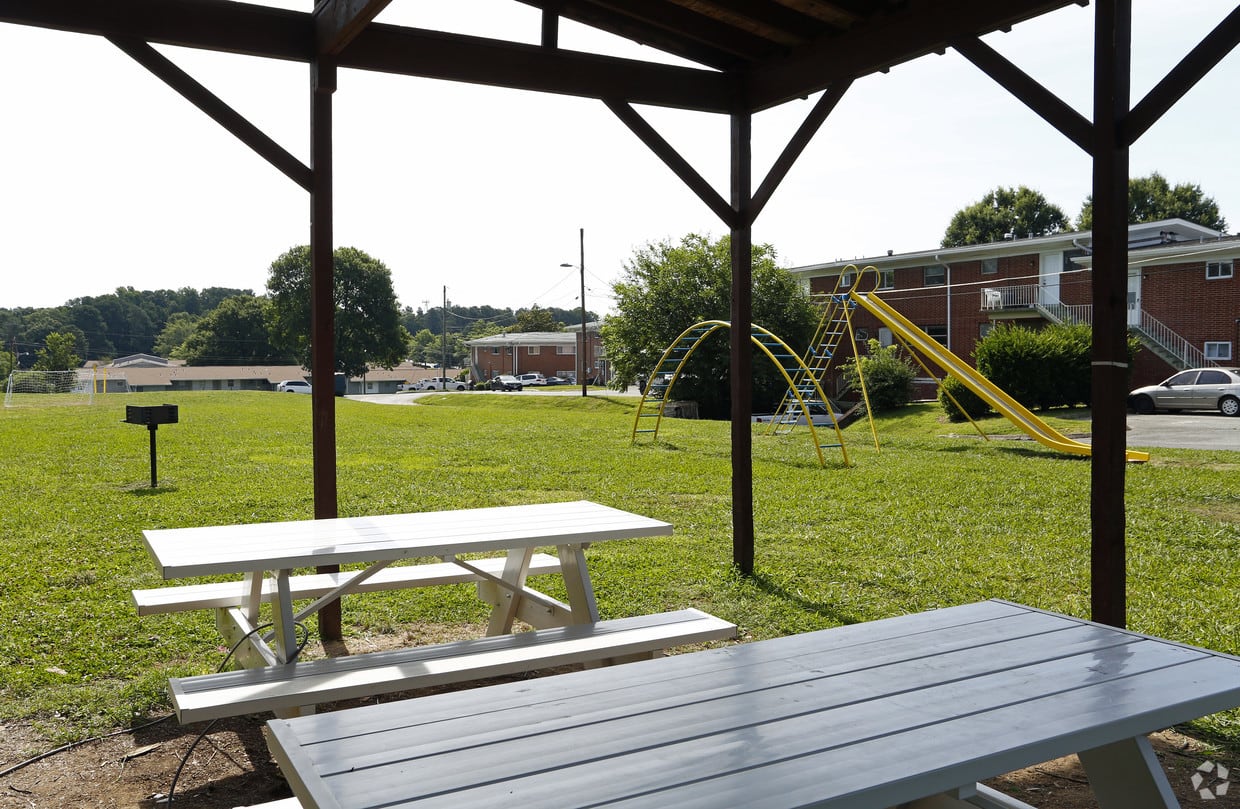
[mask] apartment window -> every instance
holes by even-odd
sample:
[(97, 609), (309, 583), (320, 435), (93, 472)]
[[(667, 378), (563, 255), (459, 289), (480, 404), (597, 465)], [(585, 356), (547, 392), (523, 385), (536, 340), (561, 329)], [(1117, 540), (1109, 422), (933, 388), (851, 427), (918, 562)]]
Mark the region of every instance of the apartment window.
[(984, 339), (994, 330), (994, 323), (990, 322), (983, 322), (979, 324), (979, 338)]
[(527, 355), (540, 355), (541, 346), (528, 346), (527, 349)]
[(1206, 359), (1213, 360), (1232, 360), (1232, 346), (1231, 342), (1206, 342), (1204, 345), (1204, 352)]
[(493, 355), (500, 355), (501, 351), (500, 347), (495, 346), (490, 349), (490, 353)]
[(856, 273), (853, 271), (849, 271), (841, 274), (838, 284), (838, 289), (844, 290), (852, 287), (856, 279)]
[(893, 344), (893, 333), (888, 327), (880, 327), (878, 331), (878, 338), (881, 346), (886, 347)]
[(560, 345), (556, 347), (556, 355), (575, 355), (575, 345)]
[(946, 285), (946, 268), (942, 265), (932, 265), (924, 268), (924, 286)]
[(859, 343), (866, 343), (869, 338), (869, 333), (867, 329), (863, 328), (859, 328), (855, 330), (855, 340)]
[(1206, 276), (1207, 280), (1211, 280), (1232, 278), (1234, 273), (1234, 266), (1232, 261), (1207, 262), (1206, 267)]
[(894, 276), (894, 270), (880, 270), (880, 282), (878, 288), (879, 290), (895, 289)]
[(923, 327), (923, 331), (929, 336), (945, 346), (947, 345), (947, 338), (948, 334), (946, 325), (931, 325)]
[(986, 258), (981, 260), (981, 275), (994, 275), (998, 273), (998, 257), (993, 258)]

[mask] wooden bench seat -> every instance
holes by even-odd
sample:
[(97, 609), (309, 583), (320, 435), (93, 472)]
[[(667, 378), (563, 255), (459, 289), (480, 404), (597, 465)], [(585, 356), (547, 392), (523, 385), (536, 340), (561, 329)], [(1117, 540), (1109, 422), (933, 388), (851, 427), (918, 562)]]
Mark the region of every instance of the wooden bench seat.
[[(238, 581), (132, 590), (132, 597), (140, 616), (198, 609), (240, 607), (244, 602), (244, 588)], [(451, 562), (386, 567), (357, 586), (353, 592), (372, 592), (385, 590), (481, 581), (481, 577)], [(357, 570), (338, 573), (297, 575), (289, 578), (293, 599), (309, 599), (323, 596), (356, 575)], [(538, 553), (533, 555), (529, 569), (529, 575), (535, 575), (560, 572), (560, 562), (556, 557)], [(495, 576), (502, 575), (505, 560), (502, 556), (469, 561), (475, 566)], [(274, 582), (269, 579), (264, 582), (261, 599), (265, 604), (276, 600)]]
[(507, 634), (421, 647), (314, 660), (285, 665), (170, 679), (170, 692), (178, 720), (183, 723), (264, 711), (283, 711), (340, 700), (507, 675), (564, 665), (604, 661), (618, 662), (656, 656), (668, 647), (735, 637), (736, 626), (693, 608), (679, 611)]

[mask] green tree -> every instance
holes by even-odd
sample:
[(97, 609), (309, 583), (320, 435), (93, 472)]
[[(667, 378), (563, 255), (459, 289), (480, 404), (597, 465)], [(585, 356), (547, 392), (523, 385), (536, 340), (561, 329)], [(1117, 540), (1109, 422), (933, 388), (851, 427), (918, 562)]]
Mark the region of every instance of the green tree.
[[(1225, 232), (1227, 224), (1214, 200), (1206, 196), (1198, 184), (1180, 183), (1173, 186), (1157, 171), (1148, 176), (1130, 179), (1128, 195), (1128, 224), (1137, 224), (1175, 218), (1180, 218), (1206, 227)], [(1085, 201), (1076, 222), (1077, 228), (1081, 230), (1092, 229), (1092, 194)]]
[(71, 333), (52, 332), (45, 336), (45, 345), (37, 351), (37, 359), (32, 369), (46, 371), (65, 371), (77, 369), (81, 364), (81, 360), (76, 351), (76, 337)]
[[(731, 289), (730, 238), (725, 236), (714, 242), (697, 234), (688, 234), (677, 245), (667, 241), (640, 247), (626, 263), (620, 280), (612, 285), (616, 312), (606, 319), (602, 331), (603, 344), (616, 372), (616, 383), (626, 385), (654, 371), (665, 349), (688, 327), (703, 320), (730, 320)], [(799, 282), (776, 264), (776, 253), (771, 245), (754, 245), (752, 251), (753, 276), (752, 321), (780, 337), (797, 352), (804, 350), (812, 336), (818, 316)], [(697, 347), (673, 389), (673, 397), (698, 401), (700, 414), (707, 418), (727, 418), (730, 410), (729, 339), (719, 332)], [(755, 347), (752, 379), (754, 410), (774, 410), (786, 390), (786, 380)]]
[[(400, 321), (401, 313), (393, 290), (390, 270), (381, 262), (356, 248), (342, 247), (334, 251), (335, 342), (336, 370), (352, 376), (364, 374), (372, 364), (391, 369), (408, 357), (411, 337)], [(267, 286), (271, 299), (269, 324), (274, 344), (296, 356), (307, 369), (311, 364), (310, 289), (311, 259), (308, 245), (290, 249), (271, 264)]]
[(17, 368), (15, 355), (11, 351), (0, 349), (0, 382), (7, 380), (11, 373)]
[(194, 331), (183, 343), (179, 353), (189, 365), (226, 365), (281, 364), (290, 362), (290, 355), (272, 345), (267, 326), (267, 312), (271, 304), (263, 299), (248, 294), (226, 299), (199, 321)]
[(1012, 234), (1016, 238), (1051, 234), (1065, 231), (1070, 221), (1059, 207), (1047, 201), (1041, 193), (1024, 186), (1018, 188), (998, 187), (976, 202), (956, 212), (949, 223), (942, 241), (943, 248), (1000, 241)]
[(154, 344), (154, 351), (156, 355), (166, 358), (170, 357), (181, 358), (180, 350), (188, 338), (194, 333), (201, 318), (188, 312), (176, 312), (169, 317)]
[(551, 311), (535, 305), (528, 309), (518, 310), (516, 325), (512, 330), (516, 332), (554, 332), (563, 331), (563, 325), (556, 321)]

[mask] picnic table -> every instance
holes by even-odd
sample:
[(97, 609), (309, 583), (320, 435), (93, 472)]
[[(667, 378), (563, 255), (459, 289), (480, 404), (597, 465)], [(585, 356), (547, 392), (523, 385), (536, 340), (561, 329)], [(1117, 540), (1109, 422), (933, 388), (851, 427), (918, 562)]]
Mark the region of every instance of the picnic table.
[(1165, 809), (1178, 805), (1145, 735), (1158, 729), (1240, 705), (1240, 659), (1003, 601), (989, 601), (655, 660), (269, 723), (269, 745), (303, 808), (479, 806), (837, 808), (1026, 806), (976, 782), (1072, 753), (1079, 754), (1102, 809)]
[[(133, 591), (140, 614), (214, 607), (219, 629), (249, 670), (170, 680), (174, 707), (183, 722), (255, 710), (299, 710), (321, 702), (565, 663), (648, 657), (670, 646), (732, 636), (735, 626), (693, 610), (601, 622), (584, 552), (591, 543), (669, 535), (673, 527), (668, 523), (588, 501), (285, 522), (150, 530), (142, 532), (149, 551), (164, 579), (240, 574), (240, 580)], [(430, 647), (292, 664), (299, 648), (296, 626), (327, 603), (349, 593), (460, 582), (475, 582), (480, 597), (492, 605), (485, 643), (464, 641)], [(531, 573), (560, 573), (568, 599), (567, 604), (527, 585)], [(366, 568), (333, 574), (294, 574), (297, 568), (365, 563)], [(271, 630), (259, 623), (262, 604), (271, 603)], [(539, 630), (508, 635), (517, 619)], [(392, 566), (395, 561), (435, 558), (436, 563)], [(536, 548), (555, 547), (555, 556), (534, 553)], [(312, 601), (298, 611), (294, 602)]]

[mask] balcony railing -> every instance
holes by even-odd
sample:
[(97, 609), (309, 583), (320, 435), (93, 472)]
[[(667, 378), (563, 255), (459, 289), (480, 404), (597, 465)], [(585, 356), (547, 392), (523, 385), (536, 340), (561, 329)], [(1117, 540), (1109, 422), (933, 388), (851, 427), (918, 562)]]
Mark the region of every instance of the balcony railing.
[(1180, 361), (1182, 368), (1209, 366), (1218, 365), (1215, 361), (1206, 357), (1203, 351), (1150, 315), (1143, 308), (1140, 312), (1140, 324), (1138, 328), (1146, 338)]
[(1039, 298), (1039, 288), (1037, 284), (986, 288), (981, 288), (981, 310), (986, 311), (994, 311), (1016, 309), (1032, 309), (1037, 305)]

